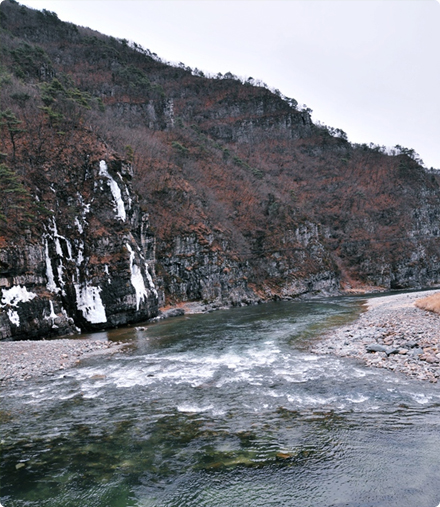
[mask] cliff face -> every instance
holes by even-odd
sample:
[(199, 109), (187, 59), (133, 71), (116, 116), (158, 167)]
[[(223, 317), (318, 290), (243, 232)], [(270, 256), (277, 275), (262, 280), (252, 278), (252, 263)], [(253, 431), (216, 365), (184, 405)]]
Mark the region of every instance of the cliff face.
[[(101, 143), (91, 143), (95, 152), (78, 150), (68, 143), (64, 144), (56, 161), (46, 163), (40, 173), (35, 174), (27, 181), (37, 202), (44, 202), (45, 212), (33, 217), (21, 235), (9, 230), (9, 239), (0, 251), (0, 287), (2, 291), (0, 321), (0, 337), (15, 339), (76, 333), (82, 330), (103, 329), (148, 319), (156, 315), (158, 310), (158, 296), (154, 283), (154, 242), (149, 230), (148, 215), (141, 211), (138, 201), (131, 188), (132, 167), (110, 154)], [(69, 153), (70, 163), (65, 165), (62, 159)], [(81, 138), (87, 137), (87, 132), (83, 132)]]
[(342, 131), (313, 124), (308, 110), (299, 110), (294, 100), (230, 75), (207, 78), (183, 66), (171, 67), (142, 47), (60, 21), (54, 13), (34, 11), (9, 0), (1, 3), (1, 82), (0, 251), (0, 328), (2, 337), (42, 336), (122, 325), (146, 319), (157, 314), (158, 303), (201, 300), (218, 305), (241, 305), (274, 298), (289, 298), (304, 294), (335, 293), (342, 289), (375, 285), (384, 288), (422, 287), (440, 283), (440, 200), (439, 175), (425, 171), (410, 150), (401, 149), (388, 156), (379, 146), (351, 145)]
[[(240, 305), (281, 298), (290, 298), (306, 294), (336, 294), (339, 289), (339, 276), (338, 269), (326, 250), (316, 229), (311, 223), (303, 227), (287, 232), (273, 251), (257, 245), (250, 252), (237, 252), (236, 248), (229, 250), (228, 241), (217, 231), (212, 232), (205, 226), (190, 234), (174, 236), (172, 246), (158, 243), (160, 268), (170, 300), (179, 301), (204, 300), (207, 304), (214, 302), (220, 305)], [(223, 237), (222, 244), (219, 236)]]

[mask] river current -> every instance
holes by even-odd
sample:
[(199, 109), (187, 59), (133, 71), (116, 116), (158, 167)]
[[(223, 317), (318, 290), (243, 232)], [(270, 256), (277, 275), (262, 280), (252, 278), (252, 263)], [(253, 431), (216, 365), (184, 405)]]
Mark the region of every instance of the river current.
[(1, 502), (4, 507), (151, 507), (248, 507), (264, 506), (437, 507), (440, 503), (440, 388), (379, 369), (370, 369), (355, 360), (311, 354), (307, 348), (329, 327), (348, 322), (360, 313), (362, 300), (354, 298), (333, 298), (304, 302), (281, 302), (198, 315), (191, 315), (163, 321), (141, 329), (127, 328), (90, 335), (95, 339), (122, 340), (129, 344), (126, 351), (115, 355), (90, 357), (77, 367), (42, 378), (3, 388), (1, 403)]

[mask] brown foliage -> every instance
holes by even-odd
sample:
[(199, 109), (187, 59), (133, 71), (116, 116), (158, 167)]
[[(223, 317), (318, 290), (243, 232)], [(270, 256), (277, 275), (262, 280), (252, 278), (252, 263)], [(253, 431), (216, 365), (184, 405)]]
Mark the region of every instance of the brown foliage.
[[(412, 254), (421, 244), (425, 253), (423, 259), (431, 259), (438, 265), (438, 237), (424, 235), (439, 219), (439, 185), (416, 162), (406, 155), (391, 157), (365, 146), (354, 146), (324, 129), (313, 125), (307, 112), (299, 111), (265, 88), (229, 79), (210, 79), (194, 75), (187, 69), (169, 66), (145, 50), (82, 28), (77, 28), (25, 8), (20, 16), (14, 6), (7, 1), (2, 3), (4, 33), (1, 41), (3, 70), (2, 109), (9, 108), (18, 117), (27, 133), (12, 139), (2, 135), (2, 148), (12, 169), (23, 178), (24, 184), (46, 200), (46, 208), (52, 207), (50, 185), (69, 185), (69, 168), (75, 165), (87, 165), (86, 152), (96, 161), (107, 149), (129, 156), (134, 168), (134, 183), (157, 237), (159, 259), (169, 254), (175, 236), (195, 234), (203, 248), (220, 251), (230, 259), (253, 267), (256, 281), (270, 278), (261, 259), (268, 259), (288, 277), (299, 277), (325, 269), (338, 269), (346, 280), (379, 283), (378, 269), (388, 270), (388, 275), (413, 261)], [(26, 67), (26, 59), (16, 60), (18, 47), (21, 55), (38, 54), (48, 71), (37, 73)], [(431, 211), (422, 217), (416, 214), (421, 204)], [(26, 29), (26, 47), (21, 39)]]
[(438, 293), (427, 297), (416, 300), (415, 304), (418, 308), (433, 312), (438, 313), (440, 314), (440, 293)]

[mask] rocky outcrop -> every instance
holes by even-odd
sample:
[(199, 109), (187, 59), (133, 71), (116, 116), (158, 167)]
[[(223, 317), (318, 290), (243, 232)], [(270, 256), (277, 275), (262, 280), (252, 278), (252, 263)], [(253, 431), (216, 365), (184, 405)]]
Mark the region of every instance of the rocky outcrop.
[(148, 225), (148, 216), (141, 211), (131, 187), (131, 167), (116, 158), (97, 160), (90, 155), (86, 164), (68, 168), (69, 180), (49, 181), (58, 167), (51, 167), (35, 194), (51, 208), (52, 214), (43, 225), (43, 233), (38, 238), (29, 231), (29, 237), (18, 238), (0, 251), (0, 338), (5, 339), (35, 338), (76, 333), (83, 330), (103, 329), (145, 320), (155, 316), (158, 310), (158, 294), (154, 284), (154, 243)]
[(221, 248), (211, 232), (201, 236), (200, 232), (175, 236), (171, 249), (165, 245), (159, 245), (160, 252), (158, 260), (168, 295), (175, 301), (193, 301), (216, 302), (223, 305), (230, 305), (234, 306), (247, 304), (259, 301), (258, 295), (249, 287), (247, 282), (250, 271), (248, 263), (226, 256), (224, 251), (226, 244)]
[[(229, 242), (217, 231), (212, 231), (205, 227), (200, 227), (192, 234), (174, 236), (173, 246), (158, 244), (158, 264), (162, 273), (167, 292), (174, 301), (190, 301), (199, 300), (224, 306), (237, 306), (280, 298), (287, 299), (310, 294), (335, 294), (339, 292), (340, 282), (338, 268), (324, 246), (322, 234), (316, 225), (308, 223), (291, 231), (287, 231), (275, 247), (261, 241), (254, 247), (253, 251), (234, 253)], [(285, 257), (288, 249), (289, 256)]]

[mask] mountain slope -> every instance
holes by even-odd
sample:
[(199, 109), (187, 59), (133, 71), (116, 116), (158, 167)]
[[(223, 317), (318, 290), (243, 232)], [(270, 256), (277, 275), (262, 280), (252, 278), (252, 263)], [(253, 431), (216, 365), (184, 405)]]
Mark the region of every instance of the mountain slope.
[[(72, 225), (92, 202), (100, 201), (82, 237), (89, 251), (83, 276), (110, 303), (112, 296), (105, 269), (129, 289), (120, 289), (117, 299), (131, 298), (131, 307), (122, 306), (109, 326), (139, 320), (155, 314), (158, 302), (149, 277), (168, 301), (203, 300), (217, 304), (236, 304), (316, 292), (335, 293), (341, 288), (377, 285), (385, 288), (416, 287), (439, 283), (440, 273), (439, 245), (440, 211), (439, 177), (421, 167), (411, 150), (397, 149), (392, 157), (376, 146), (351, 145), (342, 131), (312, 124), (308, 111), (298, 110), (296, 101), (230, 75), (208, 78), (184, 66), (172, 67), (139, 46), (60, 21), (54, 13), (34, 11), (7, 0), (1, 4), (2, 153), (8, 186), (22, 185), (3, 199), (2, 259), (14, 257), (14, 252), (36, 243), (41, 251), (47, 240), (56, 254), (56, 234), (79, 246), (79, 230)], [(77, 326), (88, 327), (79, 308), (82, 293), (74, 290), (78, 278), (75, 265), (61, 264), (72, 283), (63, 303)], [(133, 263), (127, 240), (136, 256), (145, 290), (144, 313), (137, 311), (137, 295), (144, 293), (133, 286)], [(2, 260), (2, 287), (15, 287), (16, 269), (11, 260)], [(126, 220), (120, 218), (112, 188), (122, 199)], [(41, 286), (48, 283), (44, 258), (39, 258)], [(101, 169), (101, 160), (108, 164), (108, 175)], [(149, 265), (143, 270), (141, 254)], [(3, 314), (12, 309), (4, 305)]]

